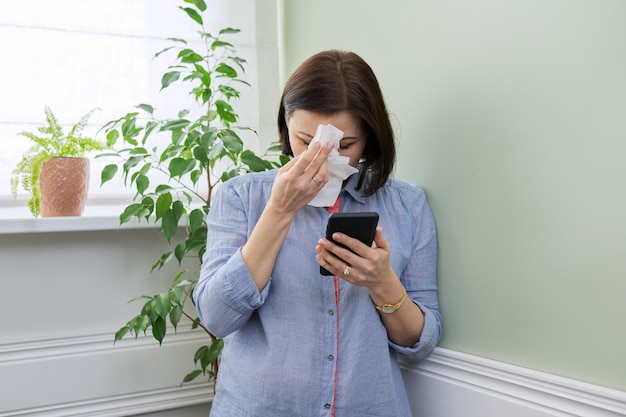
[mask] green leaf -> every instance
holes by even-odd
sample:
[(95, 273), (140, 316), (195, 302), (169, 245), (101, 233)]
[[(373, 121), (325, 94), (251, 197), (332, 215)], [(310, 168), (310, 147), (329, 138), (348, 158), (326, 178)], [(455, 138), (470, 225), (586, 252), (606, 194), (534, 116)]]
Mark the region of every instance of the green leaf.
[(159, 269), (165, 265), (173, 256), (173, 252), (168, 252), (164, 254), (160, 257), (160, 258), (152, 267), (152, 271), (153, 271), (158, 268)]
[(166, 211), (170, 209), (172, 202), (172, 196), (169, 192), (165, 192), (167, 193), (160, 194), (156, 202), (156, 210), (155, 212), (156, 220), (160, 219)]
[(236, 70), (230, 66), (224, 63), (220, 63), (215, 69), (215, 71), (227, 77), (232, 78), (236, 78), (238, 74)]
[(200, 14), (195, 10), (191, 8), (184, 8), (179, 6), (179, 8), (185, 11), (189, 17), (201, 25), (203, 24), (203, 20)]
[(222, 100), (216, 100), (215, 104), (217, 113), (222, 120), (228, 123), (233, 123), (237, 121), (237, 116), (234, 112), (231, 105), (226, 102)]
[(136, 166), (145, 159), (145, 156), (132, 156), (127, 159), (127, 160), (123, 165), (123, 169), (125, 172), (129, 172), (128, 171)]
[(150, 324), (150, 320), (148, 316), (144, 315), (140, 315), (136, 317), (136, 319), (133, 324), (133, 332), (135, 333), (135, 337), (139, 336), (138, 335), (146, 330)]
[(160, 157), (159, 162), (162, 163), (168, 159), (178, 154), (178, 153), (183, 147), (179, 145), (175, 144), (170, 144), (172, 145), (168, 145), (162, 153)]
[(181, 130), (172, 130), (171, 134), (171, 138), (172, 144), (176, 145), (180, 145), (180, 143), (185, 136), (185, 133)]
[(155, 193), (159, 194), (166, 193), (170, 192), (170, 191), (174, 190), (174, 188), (166, 184), (159, 184), (155, 189)]
[(152, 197), (148, 196), (147, 196), (142, 199), (141, 203), (145, 209), (142, 213), (142, 214), (146, 219), (148, 222), (150, 216), (154, 210), (154, 201)]
[(234, 132), (230, 131), (230, 133), (222, 137), (221, 139), (226, 149), (234, 153), (240, 153), (243, 149), (243, 142)]
[(219, 40), (215, 40), (211, 45), (211, 49), (214, 50), (221, 47), (225, 47), (227, 48), (234, 49), (234, 46), (230, 43), (223, 41)]
[(205, 87), (210, 87), (211, 83), (211, 73), (206, 70), (203, 66), (196, 64), (194, 64), (195, 72), (195, 77), (200, 80)]
[(239, 175), (239, 170), (235, 169), (230, 169), (232, 170), (224, 171), (219, 179), (223, 182), (225, 182), (229, 179), (233, 178)]
[(181, 305), (180, 299), (182, 295), (183, 289), (184, 288), (178, 285), (173, 285), (168, 291), (168, 292), (170, 296), (170, 301), (173, 303), (177, 305)]
[(183, 380), (183, 383), (190, 382), (196, 379), (199, 375), (203, 374), (202, 370), (194, 370), (186, 375)]
[(143, 195), (146, 190), (149, 186), (150, 182), (148, 177), (144, 175), (139, 175), (136, 180), (137, 192), (142, 195)]
[(180, 77), (180, 72), (178, 71), (171, 71), (164, 74), (161, 81), (162, 86), (161, 89), (162, 90), (166, 88), (174, 82), (178, 80)]
[(124, 326), (118, 330), (115, 334), (114, 339), (116, 341), (120, 340), (129, 332), (130, 328), (128, 326)]
[(186, 249), (187, 253), (196, 251), (200, 253), (201, 252), (203, 253), (206, 248), (207, 230), (205, 227), (200, 227), (191, 233), (186, 240), (185, 245), (186, 243)]
[(190, 178), (192, 182), (194, 185), (197, 184), (197, 183), (200, 178), (200, 174), (201, 176), (202, 172), (201, 170), (195, 170), (190, 173)]
[(168, 169), (171, 177), (175, 178), (180, 177), (185, 174), (191, 171), (195, 166), (197, 162), (195, 159), (173, 158), (170, 162)]
[(176, 120), (172, 120), (165, 123), (160, 129), (162, 131), (169, 131), (180, 130), (190, 125), (190, 121), (185, 119), (180, 119)]
[(147, 155), (148, 153), (147, 149), (146, 149), (142, 147), (135, 147), (131, 149), (130, 148), (129, 154), (132, 155)]
[(241, 155), (241, 159), (242, 163), (243, 163), (249, 167), (250, 171), (255, 172), (259, 172), (267, 170), (272, 168), (271, 163), (259, 157), (249, 150), (244, 150)]
[(181, 218), (184, 213), (184, 206), (182, 202), (178, 200), (173, 202), (172, 206), (172, 210), (175, 217), (177, 224)]
[[(210, 346), (208, 350), (205, 355), (203, 364), (201, 358), (201, 365), (202, 369), (206, 369), (208, 365), (215, 362), (218, 358), (223, 348), (223, 339), (216, 339)], [(206, 366), (203, 365), (206, 364)]]
[(199, 348), (196, 351), (194, 355), (194, 363), (197, 365), (200, 360), (201, 362), (202, 357), (206, 355), (209, 349), (209, 346), (205, 345), (204, 345)]
[(220, 30), (219, 33), (220, 35), (225, 34), (235, 34), (240, 32), (240, 29), (233, 28), (229, 27), (228, 27)]
[(209, 150), (217, 138), (218, 137), (218, 133), (216, 129), (215, 128), (211, 128), (210, 130), (202, 134), (200, 138), (200, 145), (204, 148)]
[(203, 12), (205, 11), (207, 7), (204, 1), (205, 0), (193, 0), (193, 2), (200, 11)]
[(204, 212), (200, 209), (195, 209), (190, 212), (189, 217), (189, 222), (190, 228), (192, 232), (202, 227), (203, 226), (204, 216)]
[(190, 49), (184, 49), (179, 52), (178, 56), (181, 60), (182, 62), (187, 63), (195, 63), (203, 61), (203, 57), (194, 51)]
[(122, 134), (124, 139), (128, 141), (128, 138), (133, 137), (137, 135), (139, 129), (136, 128), (136, 118), (133, 116), (138, 113), (132, 113), (127, 115), (127, 119), (125, 121), (122, 125)]
[(165, 318), (169, 312), (171, 307), (169, 295), (166, 291), (165, 293), (160, 293), (155, 296), (155, 310), (160, 317)]
[(176, 305), (171, 309), (170, 316), (170, 320), (175, 330), (181, 319), (182, 315), (182, 309), (180, 305)]
[(146, 124), (145, 129), (145, 131), (144, 136), (142, 140), (142, 145), (146, 143), (148, 138), (154, 130), (158, 125), (158, 123), (154, 121), (150, 121)]
[(267, 152), (272, 152), (270, 153), (278, 152), (282, 152), (282, 145), (280, 142), (276, 141), (277, 142), (272, 142), (272, 144), (268, 147)]
[(107, 182), (113, 178), (117, 172), (118, 170), (118, 166), (114, 164), (109, 164), (104, 167), (101, 173), (101, 185)]
[(178, 261), (179, 265), (181, 264), (184, 257), (186, 253), (186, 249), (184, 244), (179, 243), (175, 248), (174, 252), (175, 256)]
[(160, 343), (161, 345), (166, 333), (166, 324), (165, 320), (161, 317), (159, 316), (152, 324), (152, 333), (154, 338)]
[(173, 209), (168, 209), (163, 213), (161, 225), (161, 230), (168, 242), (171, 242), (171, 238), (175, 235), (178, 227), (178, 219), (176, 219)]
[(206, 149), (200, 146), (198, 146), (193, 149), (193, 154), (196, 160), (198, 160), (201, 165), (206, 165), (208, 162), (208, 155)]
[(143, 205), (139, 203), (135, 203), (126, 207), (123, 212), (120, 216), (120, 224), (127, 223), (133, 217), (142, 217), (142, 213), (144, 209)]
[(148, 113), (153, 114), (154, 110), (153, 106), (152, 106), (148, 104), (140, 104), (136, 106), (136, 107)]
[(220, 92), (230, 99), (231, 98), (238, 98), (240, 95), (239, 91), (230, 86), (224, 85), (220, 85), (218, 88)]
[(117, 141), (119, 137), (120, 136), (118, 131), (116, 130), (111, 130), (107, 133), (106, 138), (106, 143), (108, 147), (112, 147)]

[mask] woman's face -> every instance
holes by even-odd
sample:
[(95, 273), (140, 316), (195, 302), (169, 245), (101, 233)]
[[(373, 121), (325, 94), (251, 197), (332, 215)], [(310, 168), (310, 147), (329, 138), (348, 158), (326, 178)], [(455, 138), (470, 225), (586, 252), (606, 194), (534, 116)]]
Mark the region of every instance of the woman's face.
[(339, 154), (343, 156), (349, 157), (351, 166), (356, 167), (364, 150), (367, 138), (364, 136), (359, 119), (351, 113), (345, 111), (328, 115), (302, 110), (295, 110), (290, 117), (286, 120), (287, 125), (290, 145), (295, 157), (307, 149), (316, 132), (319, 125), (331, 124), (345, 133), (340, 142)]

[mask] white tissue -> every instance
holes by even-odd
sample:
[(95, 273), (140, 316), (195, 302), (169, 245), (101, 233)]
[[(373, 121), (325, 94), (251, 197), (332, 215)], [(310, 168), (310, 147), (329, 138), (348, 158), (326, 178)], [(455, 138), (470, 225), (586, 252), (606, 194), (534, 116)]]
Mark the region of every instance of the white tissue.
[(357, 169), (349, 165), (349, 158), (345, 156), (340, 156), (338, 150), (340, 145), (340, 141), (345, 133), (334, 126), (330, 125), (319, 125), (316, 133), (309, 145), (319, 141), (322, 146), (329, 141), (335, 144), (328, 157), (328, 181), (315, 197), (307, 204), (318, 207), (328, 207), (334, 205), (343, 185), (343, 181), (351, 175), (359, 171)]

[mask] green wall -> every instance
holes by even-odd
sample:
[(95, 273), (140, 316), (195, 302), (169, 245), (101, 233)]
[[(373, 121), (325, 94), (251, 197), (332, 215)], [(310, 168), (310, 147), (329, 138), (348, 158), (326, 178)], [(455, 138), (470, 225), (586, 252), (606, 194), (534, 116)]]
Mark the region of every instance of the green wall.
[(400, 152), (396, 177), (424, 185), (436, 216), (440, 239), (440, 298), (444, 320), (443, 347), (604, 386), (626, 391), (626, 23), (626, 2), (619, 0), (450, 0), (446, 1), (282, 0), (283, 68), (287, 75), (305, 58), (320, 50), (332, 48), (352, 50), (365, 57), (377, 73), (395, 122)]

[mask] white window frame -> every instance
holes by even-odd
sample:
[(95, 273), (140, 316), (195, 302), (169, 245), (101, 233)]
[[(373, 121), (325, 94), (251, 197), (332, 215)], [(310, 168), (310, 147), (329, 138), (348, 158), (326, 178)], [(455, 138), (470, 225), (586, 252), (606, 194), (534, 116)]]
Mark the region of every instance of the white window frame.
[[(168, 36), (195, 39), (195, 28), (188, 24), (188, 18), (178, 9), (179, 3), (168, 0), (34, 0), (27, 2), (15, 0), (0, 5), (0, 53), (5, 63), (0, 68), (3, 90), (0, 95), (0, 215), (3, 219), (32, 217), (26, 207), (27, 194), (18, 188), (18, 199), (14, 201), (10, 194), (10, 174), (29, 144), (28, 140), (16, 134), (22, 130), (33, 130), (44, 122), (44, 106), (49, 105), (66, 129), (92, 108), (101, 108), (92, 117), (85, 133), (93, 135), (107, 122), (133, 110), (134, 104), (152, 103), (164, 114), (176, 114), (190, 100), (184, 87), (159, 94), (160, 78), (165, 67), (171, 63), (167, 57), (153, 59), (154, 54), (166, 45)], [(228, 26), (240, 28), (242, 32), (231, 40), (238, 47), (238, 53), (249, 62), (245, 78), (252, 86), (251, 90), (242, 90), (242, 97), (235, 105), (242, 124), (257, 131), (259, 136), (247, 139), (247, 146), (258, 152), (266, 148), (276, 137), (275, 121), (280, 90), (279, 83), (277, 0), (207, 0), (208, 11), (204, 20), (210, 32)], [(118, 208), (130, 203), (133, 194), (119, 181), (100, 186), (100, 170), (108, 161), (101, 159), (91, 160), (90, 192), (85, 215), (119, 214)]]

